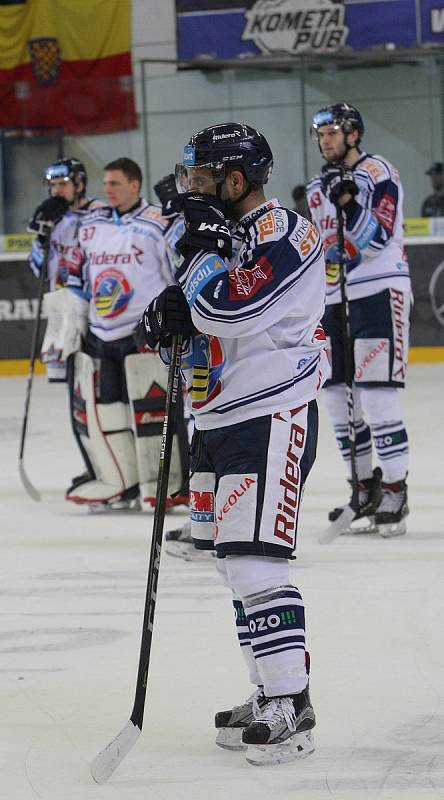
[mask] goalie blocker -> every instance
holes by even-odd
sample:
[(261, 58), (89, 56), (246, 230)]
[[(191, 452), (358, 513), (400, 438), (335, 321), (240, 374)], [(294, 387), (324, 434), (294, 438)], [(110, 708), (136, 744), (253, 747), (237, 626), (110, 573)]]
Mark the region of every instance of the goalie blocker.
[[(165, 407), (167, 372), (156, 353), (136, 353), (125, 356), (124, 366), (129, 402), (101, 402), (97, 397), (97, 369), (106, 370), (107, 361), (94, 359), (85, 353), (76, 353), (74, 365), (73, 415), (75, 428), (93, 466), (96, 478), (73, 487), (67, 492), (66, 499), (77, 504), (120, 507), (139, 496), (142, 509), (148, 510), (154, 507), (155, 503), (161, 437)], [(188, 441), (182, 402), (179, 409), (173, 445), (167, 506), (188, 504), (188, 492), (180, 493), (172, 499), (171, 495), (179, 491), (188, 478)]]

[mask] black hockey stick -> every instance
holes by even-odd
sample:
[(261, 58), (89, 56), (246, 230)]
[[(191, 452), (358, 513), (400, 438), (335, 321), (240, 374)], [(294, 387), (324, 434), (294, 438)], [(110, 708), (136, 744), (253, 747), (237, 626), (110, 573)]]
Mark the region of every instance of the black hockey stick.
[(46, 232), (41, 271), (39, 279), (36, 318), (33, 330), (28, 372), (24, 411), (22, 424), (19, 454), (19, 473), (23, 486), (30, 497), (37, 502), (41, 500), (41, 496), (39, 492), (31, 482), (26, 472), (24, 462), (24, 452), (28, 421), (31, 396), (34, 374), (35, 363), (37, 356), (37, 350), (39, 342), (39, 336), (41, 324), (41, 315), (45, 281), (47, 277), (47, 272), (51, 230), (54, 223), (46, 223)]
[(346, 389), (348, 435), (350, 454), (352, 495), (349, 504), (345, 506), (341, 513), (319, 537), (319, 542), (323, 544), (330, 542), (347, 529), (355, 517), (359, 507), (359, 496), (356, 455), (356, 436), (353, 389), (354, 367), (354, 358), (350, 324), (350, 319), (345, 259), (344, 221), (343, 212), (340, 206), (336, 206), (337, 216), (338, 256), (339, 276), (341, 299), (341, 327), (343, 342), (344, 364), (344, 373)]
[(146, 594), (139, 662), (134, 704), (129, 721), (116, 737), (96, 756), (91, 765), (91, 775), (98, 784), (105, 783), (138, 739), (142, 730), (152, 638), (157, 586), (160, 563), (162, 540), (173, 438), (178, 397), (181, 391), (181, 381), (180, 370), (182, 337), (178, 336), (173, 338), (173, 343), (168, 378), (166, 404), (161, 441), (156, 500)]

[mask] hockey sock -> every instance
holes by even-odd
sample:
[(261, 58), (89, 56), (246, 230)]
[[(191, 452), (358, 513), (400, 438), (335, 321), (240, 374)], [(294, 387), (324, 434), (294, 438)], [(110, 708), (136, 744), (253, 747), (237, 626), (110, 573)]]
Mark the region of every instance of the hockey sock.
[[(346, 390), (345, 383), (332, 387), (328, 387), (324, 392), (325, 403), (334, 431), (338, 447), (345, 463), (349, 474), (351, 469), (350, 460), (350, 443), (348, 434)], [(356, 463), (359, 480), (364, 480), (372, 476), (372, 441), (370, 428), (363, 418), (363, 413), (360, 398), (360, 390), (355, 388), (353, 392), (356, 442)]]
[(247, 596), (243, 600), (251, 641), (251, 646), (264, 690), (265, 695), (269, 697), (281, 696), (300, 693), (306, 686), (308, 679), (306, 668), (305, 651), (305, 623), (303, 602), (298, 589), (290, 585), (285, 585)]
[(250, 682), (255, 685), (261, 685), (261, 679), (251, 645), (251, 640), (247, 617), (241, 600), (233, 598), (233, 605), (235, 612), (236, 629), (241, 651), (245, 659), (249, 675)]
[(377, 455), (378, 461), (382, 469), (384, 482), (393, 483), (405, 478), (408, 469), (409, 451), (408, 436), (403, 422), (398, 390), (394, 388), (380, 388), (376, 387), (372, 389), (362, 389), (362, 398), (366, 411), (366, 415), (369, 420)]

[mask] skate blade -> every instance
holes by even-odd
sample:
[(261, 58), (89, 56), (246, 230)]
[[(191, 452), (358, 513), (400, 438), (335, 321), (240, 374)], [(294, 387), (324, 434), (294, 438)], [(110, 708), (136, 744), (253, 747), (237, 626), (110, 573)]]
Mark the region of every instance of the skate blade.
[(382, 524), (378, 524), (378, 529), (379, 535), (383, 538), (392, 538), (406, 534), (407, 530), (406, 521), (403, 519), (396, 523)]
[(278, 744), (262, 745), (248, 745), (246, 757), (247, 762), (255, 766), (269, 766), (286, 763), (306, 757), (315, 751), (315, 747), (313, 737), (310, 730), (302, 733), (294, 735), (284, 742)]
[(356, 520), (352, 522), (348, 529), (342, 532), (341, 535), (357, 535), (368, 534), (373, 535), (379, 533), (379, 527), (375, 524), (374, 517), (369, 517)]
[(207, 561), (214, 557), (215, 553), (213, 550), (197, 550), (192, 543), (169, 540), (165, 545), (165, 552), (171, 556), (176, 557), (188, 562), (203, 561)]
[(243, 728), (220, 728), (218, 730), (215, 742), (221, 748), (234, 751), (239, 751), (246, 750), (247, 746), (242, 741), (242, 734)]
[(321, 544), (326, 544), (331, 542), (350, 528), (351, 523), (355, 516), (355, 512), (350, 505), (344, 507), (343, 511), (337, 519), (329, 525), (330, 526), (319, 534), (318, 541)]
[(137, 499), (129, 501), (118, 501), (111, 503), (87, 503), (88, 512), (95, 515), (102, 514), (117, 513), (140, 512), (140, 506)]

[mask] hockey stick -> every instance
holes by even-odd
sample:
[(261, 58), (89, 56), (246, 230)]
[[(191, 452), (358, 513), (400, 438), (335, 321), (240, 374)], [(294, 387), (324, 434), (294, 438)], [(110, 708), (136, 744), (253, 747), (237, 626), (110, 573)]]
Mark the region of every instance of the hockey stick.
[(345, 259), (344, 222), (343, 212), (339, 204), (336, 208), (337, 214), (338, 254), (339, 277), (341, 298), (341, 327), (343, 340), (344, 370), (346, 389), (348, 435), (350, 453), (352, 496), (349, 504), (345, 506), (340, 515), (319, 535), (319, 543), (324, 544), (330, 542), (347, 529), (355, 517), (359, 507), (358, 484), (356, 454), (356, 436), (353, 389), (354, 367), (353, 345), (351, 336), (350, 319)]
[(25, 400), (20, 442), (18, 467), (22, 484), (27, 493), (33, 500), (37, 502), (41, 500), (41, 496), (30, 480), (26, 472), (24, 462), (24, 452), (27, 429), (32, 388), (33, 384), (35, 361), (36, 361), (41, 321), (41, 314), (44, 290), (44, 286), (47, 276), (47, 271), (51, 231), (54, 223), (45, 223), (46, 229), (46, 234), (43, 254), (43, 258), (39, 280), (36, 317), (33, 331), (28, 372)]
[(91, 765), (91, 773), (94, 780), (100, 785), (106, 782), (138, 739), (142, 730), (152, 638), (163, 531), (174, 429), (178, 396), (181, 390), (181, 379), (180, 372), (182, 336), (178, 336), (173, 339), (171, 359), (169, 369), (165, 412), (161, 442), (155, 509), (149, 567), (148, 572), (144, 614), (136, 689), (134, 703), (130, 719), (125, 726), (103, 751), (96, 756)]

